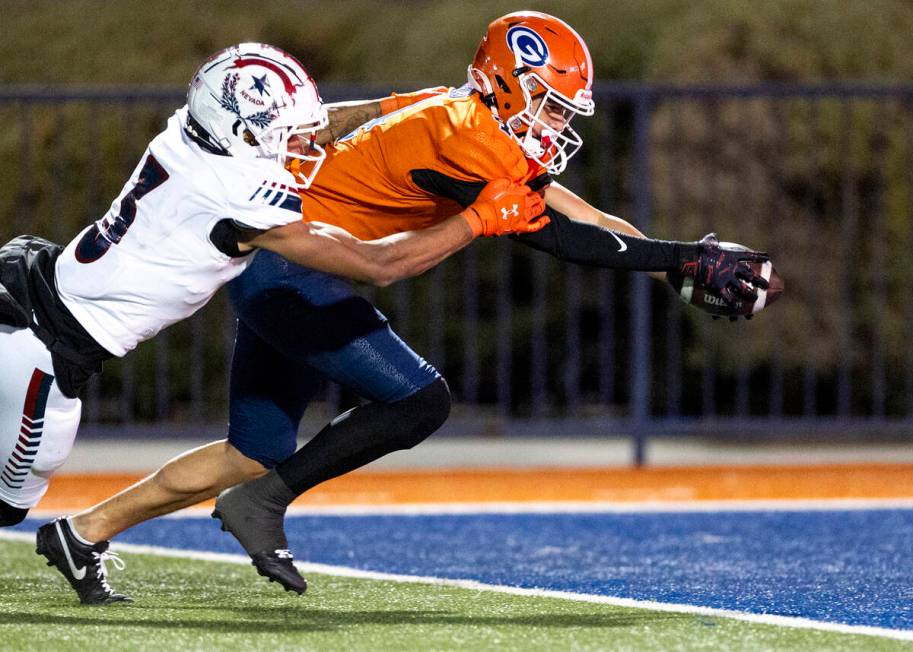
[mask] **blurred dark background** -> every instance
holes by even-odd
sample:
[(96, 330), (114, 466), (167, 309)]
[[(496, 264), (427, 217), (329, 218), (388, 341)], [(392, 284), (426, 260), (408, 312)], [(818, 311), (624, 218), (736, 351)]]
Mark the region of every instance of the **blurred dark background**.
[(748, 83), (760, 81), (803, 82), (842, 79), (880, 81), (907, 80), (913, 71), (913, 46), (909, 38), (913, 24), (913, 5), (903, 0), (848, 2), (837, 0), (768, 0), (760, 3), (735, 0), (635, 0), (542, 2), (464, 1), (451, 2), (342, 0), (338, 2), (158, 0), (154, 2), (75, 0), (2, 0), (0, 83), (139, 85), (183, 85), (203, 57), (231, 43), (246, 40), (266, 41), (295, 53), (320, 81), (405, 84), (459, 83), (464, 78), (466, 66), (488, 22), (503, 13), (524, 9), (542, 10), (563, 18), (578, 30), (590, 46), (598, 78), (608, 80)]
[[(722, 323), (681, 304), (668, 289), (639, 275), (575, 268), (507, 242), (482, 242), (418, 279), (380, 292), (366, 289), (390, 317), (396, 330), (446, 373), (459, 403), (450, 429), (470, 433), (599, 434), (708, 433), (744, 437), (910, 437), (913, 414), (913, 345), (907, 333), (913, 312), (908, 279), (913, 243), (910, 202), (913, 185), (913, 85), (913, 3), (887, 0), (851, 4), (835, 0), (539, 2), (261, 2), (65, 2), (0, 0), (0, 241), (26, 231), (64, 242), (106, 211), (146, 144), (180, 103), (186, 82), (204, 57), (227, 45), (246, 40), (270, 42), (300, 57), (329, 101), (465, 81), (465, 70), (490, 19), (524, 7), (553, 13), (573, 25), (589, 44), (598, 76), (596, 117), (576, 121), (586, 145), (560, 181), (610, 213), (619, 214), (656, 237), (693, 240), (714, 229), (724, 238), (769, 250), (788, 287), (783, 300), (751, 322)], [(104, 378), (89, 389), (85, 414), (89, 426), (130, 423), (219, 424), (225, 420), (225, 388), (233, 331), (232, 315), (221, 295), (199, 315), (108, 366)], [(318, 419), (357, 399), (329, 386)]]

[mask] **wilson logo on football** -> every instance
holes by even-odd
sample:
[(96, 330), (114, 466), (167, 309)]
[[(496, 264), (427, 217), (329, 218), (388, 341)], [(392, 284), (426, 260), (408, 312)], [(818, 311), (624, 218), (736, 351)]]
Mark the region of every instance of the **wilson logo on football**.
[(534, 67), (540, 67), (547, 63), (549, 56), (549, 50), (543, 38), (530, 28), (523, 26), (516, 26), (509, 29), (506, 35), (508, 46), (518, 57), (522, 63)]
[(722, 298), (712, 295), (708, 293), (704, 293), (703, 298), (704, 302), (711, 305), (722, 307), (727, 307), (727, 303)]

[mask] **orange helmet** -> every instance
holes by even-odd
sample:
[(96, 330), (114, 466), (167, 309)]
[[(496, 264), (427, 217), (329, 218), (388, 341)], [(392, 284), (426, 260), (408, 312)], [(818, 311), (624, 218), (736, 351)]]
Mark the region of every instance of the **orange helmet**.
[(568, 125), (575, 114), (590, 116), (595, 111), (592, 96), (593, 68), (588, 48), (577, 32), (560, 19), (540, 12), (525, 11), (505, 15), (492, 22), (482, 40), (468, 71), (470, 85), (479, 92), (495, 117), (521, 146), (526, 156), (543, 165), (550, 173), (557, 174), (564, 170), (568, 161), (580, 148), (583, 139)]

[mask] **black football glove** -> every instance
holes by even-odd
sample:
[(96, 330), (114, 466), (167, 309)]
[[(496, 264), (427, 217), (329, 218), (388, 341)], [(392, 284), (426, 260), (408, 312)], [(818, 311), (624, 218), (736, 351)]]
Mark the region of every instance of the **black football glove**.
[(755, 288), (767, 289), (769, 282), (754, 273), (748, 263), (769, 261), (769, 257), (766, 253), (754, 251), (740, 246), (731, 246), (722, 247), (715, 233), (705, 235), (696, 245), (696, 249), (684, 250), (679, 271), (684, 276), (693, 278), (696, 284), (716, 294), (731, 306), (740, 300), (754, 303), (758, 297)]

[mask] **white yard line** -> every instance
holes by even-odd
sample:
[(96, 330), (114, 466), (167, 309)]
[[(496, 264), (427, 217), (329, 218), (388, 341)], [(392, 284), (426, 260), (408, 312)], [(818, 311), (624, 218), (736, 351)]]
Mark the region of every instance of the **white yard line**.
[[(300, 562), (295, 565), (303, 572), (358, 579), (452, 587), (480, 591), (486, 591), (521, 596), (547, 598), (610, 605), (620, 607), (689, 614), (701, 616), (727, 618), (759, 624), (833, 632), (845, 634), (874, 636), (899, 640), (913, 640), (913, 631), (815, 621), (809, 619), (766, 614), (757, 614), (683, 604), (655, 602), (605, 596), (539, 589), (531, 589), (489, 584), (475, 581), (384, 573), (339, 566)], [(250, 564), (250, 559), (245, 555), (174, 549), (151, 546), (115, 543), (112, 547), (115, 551), (173, 558), (241, 564)], [(34, 534), (0, 531), (0, 540), (34, 542)]]

